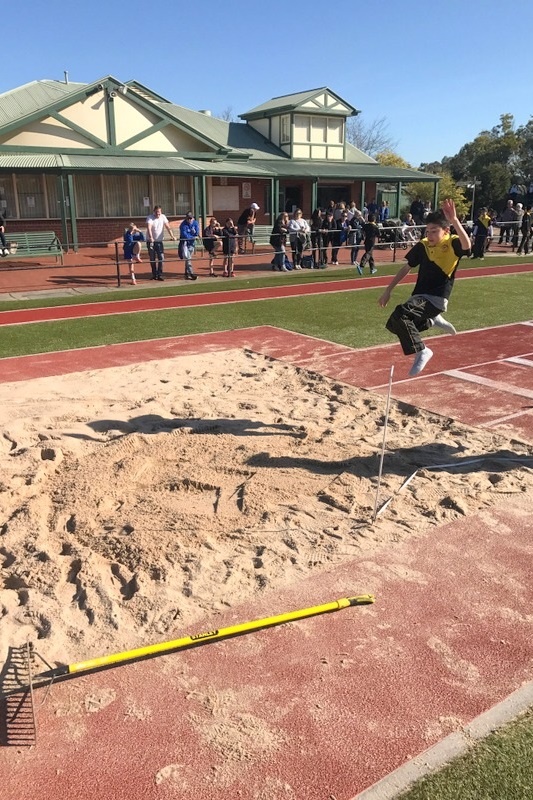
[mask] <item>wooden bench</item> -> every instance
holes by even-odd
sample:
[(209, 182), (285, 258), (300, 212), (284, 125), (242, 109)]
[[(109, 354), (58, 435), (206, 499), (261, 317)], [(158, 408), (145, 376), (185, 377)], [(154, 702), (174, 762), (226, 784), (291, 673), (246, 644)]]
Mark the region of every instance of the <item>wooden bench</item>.
[(54, 232), (38, 232), (12, 233), (8, 231), (5, 233), (7, 248), (10, 251), (6, 258), (10, 260), (16, 258), (26, 258), (40, 256), (55, 256), (56, 260), (60, 259), (62, 265), (64, 262), (64, 255), (62, 246), (60, 240)]

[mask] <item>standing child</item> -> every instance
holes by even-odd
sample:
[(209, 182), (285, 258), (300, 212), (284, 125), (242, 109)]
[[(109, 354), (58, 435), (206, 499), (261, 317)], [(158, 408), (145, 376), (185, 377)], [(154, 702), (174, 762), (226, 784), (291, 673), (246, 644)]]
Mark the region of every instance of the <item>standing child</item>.
[(472, 259), (484, 259), (487, 238), (492, 221), (486, 207), (481, 207), (478, 218), (475, 223), (473, 231), (473, 246)]
[(232, 218), (227, 218), (223, 229), (222, 230), (223, 252), (223, 277), (234, 277), (234, 257), (237, 251), (238, 231), (234, 224)]
[(143, 263), (140, 256), (141, 246), (141, 242), (145, 242), (145, 236), (135, 223), (131, 222), (126, 229), (123, 236), (124, 243), (123, 248), (125, 260), (128, 262), (131, 282), (134, 286), (136, 282), (134, 263)]
[(217, 277), (214, 271), (214, 262), (217, 256), (222, 251), (222, 228), (215, 217), (211, 217), (209, 224), (203, 231), (203, 244), (209, 256), (209, 277)]
[[(434, 353), (422, 341), (420, 333), (434, 326), (452, 334), (456, 333), (454, 326), (443, 317), (441, 312), (445, 312), (453, 286), (457, 266), (461, 258), (470, 254), (470, 239), (457, 216), (454, 201), (448, 199), (443, 202), (441, 211), (430, 212), (426, 219), (426, 236), (414, 245), (405, 257), (407, 262), (398, 272), (378, 300), (380, 307), (387, 307), (393, 289), (409, 272), (411, 268), (418, 267), (418, 277), (411, 297), (404, 303), (396, 307), (386, 323), (386, 329), (398, 336), (404, 355), (416, 355), (409, 376), (419, 375)], [(452, 224), (457, 235), (449, 234)]]
[(375, 221), (375, 215), (371, 212), (368, 216), (368, 221), (362, 226), (364, 241), (364, 245), (365, 251), (360, 263), (357, 267), (358, 272), (362, 277), (365, 264), (368, 262), (370, 267), (370, 273), (374, 275), (377, 271), (374, 260), (373, 251), (375, 244), (379, 237), (379, 229)]
[(364, 223), (363, 217), (357, 212), (350, 221), (350, 232), (348, 236), (348, 244), (351, 245), (351, 264), (357, 268), (360, 266), (357, 260), (358, 253), (360, 249), (360, 245), (362, 240), (362, 226)]

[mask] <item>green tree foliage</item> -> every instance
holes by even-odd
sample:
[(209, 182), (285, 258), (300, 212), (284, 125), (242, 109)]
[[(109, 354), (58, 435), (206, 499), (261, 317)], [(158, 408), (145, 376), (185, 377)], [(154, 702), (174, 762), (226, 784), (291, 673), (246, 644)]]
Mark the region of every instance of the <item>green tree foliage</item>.
[(483, 205), (492, 206), (500, 210), (505, 204), (509, 188), (513, 183), (522, 184), (528, 183), (533, 172), (533, 120), (516, 129), (513, 114), (501, 114), (499, 123), (490, 130), (480, 132), (474, 140), (464, 145), (455, 156), (443, 160), (447, 169), (456, 181), (469, 183), (475, 179), (481, 183), (476, 189), (476, 207)]

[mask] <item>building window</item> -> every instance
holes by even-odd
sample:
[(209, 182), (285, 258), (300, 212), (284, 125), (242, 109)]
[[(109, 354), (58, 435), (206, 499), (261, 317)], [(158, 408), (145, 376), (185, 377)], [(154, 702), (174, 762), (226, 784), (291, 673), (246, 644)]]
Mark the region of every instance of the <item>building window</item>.
[(294, 122), (294, 141), (300, 143), (304, 142), (306, 143), (311, 141), (311, 117), (306, 115), (295, 115)]
[(86, 217), (104, 217), (101, 176), (97, 175), (88, 174), (86, 175), (74, 175), (74, 184), (77, 216), (81, 218)]
[[(152, 205), (156, 204), (151, 202), (151, 198), (149, 184), (149, 177), (145, 175), (133, 175), (129, 177), (130, 199), (130, 214), (134, 217), (145, 217), (150, 213)], [(148, 198), (148, 205), (145, 205), (145, 198)]]
[(328, 118), (327, 142), (330, 144), (344, 144), (344, 123), (342, 119), (336, 118)]
[(46, 205), (43, 180), (41, 175), (20, 174), (16, 176), (16, 181), (20, 218), (24, 219), (41, 218), (46, 217)]
[(55, 175), (45, 175), (45, 184), (48, 206), (48, 218), (61, 218), (60, 201), (58, 191), (58, 181), (61, 179)]
[(184, 215), (192, 208), (191, 187), (191, 179), (186, 176), (180, 176), (176, 175), (174, 179), (175, 205), (175, 209), (174, 213), (179, 216)]
[(153, 176), (153, 205), (161, 205), (164, 215), (173, 215), (174, 213), (173, 183), (171, 175), (165, 175), (157, 174)]
[(286, 144), (290, 143), (290, 115), (284, 115), (280, 117), (280, 144)]
[(15, 218), (18, 216), (12, 175), (4, 175), (0, 177), (0, 212), (7, 217)]
[(311, 141), (316, 144), (322, 144), (326, 142), (327, 132), (327, 119), (323, 117), (312, 117), (311, 137), (312, 137)]
[(105, 174), (103, 177), (103, 184), (105, 215), (108, 217), (120, 217), (129, 216), (128, 179), (128, 175), (115, 175)]

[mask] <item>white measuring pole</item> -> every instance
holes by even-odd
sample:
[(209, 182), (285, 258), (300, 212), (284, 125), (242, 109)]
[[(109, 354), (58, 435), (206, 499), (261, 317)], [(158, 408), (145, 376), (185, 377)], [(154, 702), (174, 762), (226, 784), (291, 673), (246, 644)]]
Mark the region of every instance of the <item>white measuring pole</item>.
[(378, 475), (378, 479), (376, 491), (376, 495), (372, 522), (374, 523), (377, 517), (380, 487), (381, 481), (384, 457), (387, 430), (391, 395), (394, 366), (391, 365), (386, 406), (384, 424), (383, 436)]

